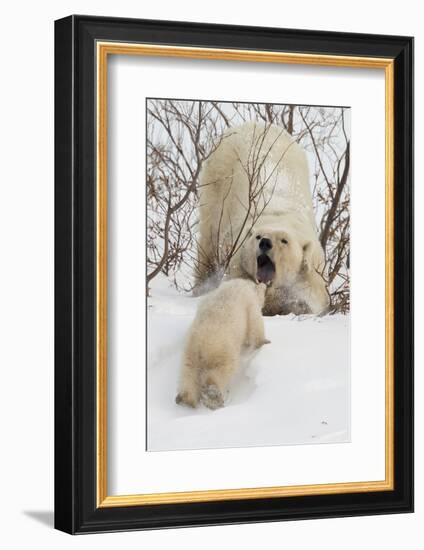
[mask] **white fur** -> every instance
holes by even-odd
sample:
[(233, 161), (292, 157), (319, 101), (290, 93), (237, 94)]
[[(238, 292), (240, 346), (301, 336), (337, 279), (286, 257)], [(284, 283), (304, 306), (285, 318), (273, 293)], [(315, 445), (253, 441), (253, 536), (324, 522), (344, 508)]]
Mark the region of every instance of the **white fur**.
[(180, 386), (176, 401), (194, 407), (201, 401), (209, 408), (213, 409), (223, 406), (226, 390), (231, 379), (239, 368), (242, 350), (259, 348), (266, 342), (264, 334), (264, 325), (261, 311), (264, 303), (265, 285), (242, 279), (234, 279), (224, 283), (218, 288), (203, 298), (189, 332), (184, 354)]
[(324, 266), (324, 254), (317, 236), (309, 180), (309, 171), (305, 151), (281, 127), (250, 123), (227, 131), (218, 147), (205, 163), (201, 173), (199, 211), (199, 236), (197, 282), (199, 286), (212, 275), (231, 249), (235, 251), (227, 270), (229, 277), (249, 277), (255, 280), (257, 248), (249, 239), (255, 234), (268, 237), (276, 244), (281, 235), (285, 235), (289, 245), (279, 252), (275, 246), (276, 276), (267, 293), (265, 314), (286, 313), (321, 312), (328, 306), (329, 300), (322, 274)]

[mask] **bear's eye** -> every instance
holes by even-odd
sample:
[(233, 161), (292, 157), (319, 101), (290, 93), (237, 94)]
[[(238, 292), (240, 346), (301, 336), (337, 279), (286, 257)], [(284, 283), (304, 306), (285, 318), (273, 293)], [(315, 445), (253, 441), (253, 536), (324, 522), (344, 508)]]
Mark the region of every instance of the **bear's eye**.
[(258, 234), (256, 237), (257, 240), (260, 240), (261, 238), (260, 234), (259, 236)]
[(284, 244), (288, 244), (288, 241), (284, 238), (280, 240), (282, 241), (281, 242)]

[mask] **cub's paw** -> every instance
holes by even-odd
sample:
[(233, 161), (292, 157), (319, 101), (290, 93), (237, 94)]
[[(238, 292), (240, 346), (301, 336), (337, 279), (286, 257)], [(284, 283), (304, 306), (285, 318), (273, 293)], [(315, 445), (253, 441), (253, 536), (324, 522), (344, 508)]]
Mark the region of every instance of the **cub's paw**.
[(200, 399), (203, 404), (208, 408), (212, 410), (215, 410), (224, 406), (224, 399), (221, 392), (215, 384), (210, 384), (203, 388)]
[(267, 338), (256, 343), (255, 347), (256, 349), (260, 349), (263, 345), (269, 344), (272, 342), (269, 340)]
[(192, 408), (195, 408), (197, 404), (197, 401), (194, 396), (192, 396), (189, 392), (185, 391), (178, 393), (175, 399), (176, 404), (179, 404), (188, 406)]

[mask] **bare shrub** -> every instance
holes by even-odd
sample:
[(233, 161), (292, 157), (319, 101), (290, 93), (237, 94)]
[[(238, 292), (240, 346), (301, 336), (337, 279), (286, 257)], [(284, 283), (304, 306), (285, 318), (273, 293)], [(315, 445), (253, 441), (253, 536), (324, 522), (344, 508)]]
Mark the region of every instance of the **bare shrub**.
[[(265, 133), (270, 124), (279, 126), (304, 147), (308, 154), (311, 172), (313, 200), (320, 241), (325, 252), (326, 264), (323, 274), (327, 281), (332, 304), (331, 313), (347, 313), (350, 307), (349, 274), (350, 214), (349, 210), (350, 192), (348, 183), (350, 163), (350, 145), (347, 133), (345, 108), (245, 103), (228, 103), (204, 101), (179, 101), (158, 99), (147, 101), (147, 286), (160, 272), (170, 278), (178, 289), (187, 291), (194, 288), (190, 281), (197, 262), (201, 262), (203, 257), (197, 255), (196, 227), (197, 223), (198, 180), (202, 164), (216, 148), (226, 130), (248, 121), (260, 121), (265, 123)], [(247, 166), (243, 166), (249, 182), (249, 197), (245, 218), (238, 233), (231, 236), (231, 245), (224, 250), (217, 247), (213, 270), (223, 274), (232, 257), (242, 245), (246, 228), (251, 229), (267, 205), (261, 196), (271, 174), (264, 179), (261, 169), (268, 153), (256, 145)]]

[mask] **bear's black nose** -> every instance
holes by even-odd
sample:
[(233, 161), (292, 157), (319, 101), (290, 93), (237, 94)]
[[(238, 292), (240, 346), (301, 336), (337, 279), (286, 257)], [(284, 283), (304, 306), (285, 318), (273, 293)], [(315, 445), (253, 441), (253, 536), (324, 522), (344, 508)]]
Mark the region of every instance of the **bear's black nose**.
[(260, 241), (259, 246), (260, 250), (264, 252), (266, 252), (272, 248), (272, 243), (270, 239), (268, 238), (262, 238)]

